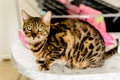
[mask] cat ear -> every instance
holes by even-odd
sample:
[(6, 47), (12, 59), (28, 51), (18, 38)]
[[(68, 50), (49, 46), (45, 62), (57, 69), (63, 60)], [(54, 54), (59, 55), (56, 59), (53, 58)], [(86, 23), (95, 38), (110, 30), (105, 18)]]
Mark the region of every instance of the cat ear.
[(29, 19), (31, 17), (26, 11), (22, 10), (22, 17), (24, 21), (25, 19), (25, 21)]
[(52, 13), (53, 12), (49, 11), (44, 15), (43, 14), (42, 19), (45, 24), (50, 24), (51, 19), (52, 15)]

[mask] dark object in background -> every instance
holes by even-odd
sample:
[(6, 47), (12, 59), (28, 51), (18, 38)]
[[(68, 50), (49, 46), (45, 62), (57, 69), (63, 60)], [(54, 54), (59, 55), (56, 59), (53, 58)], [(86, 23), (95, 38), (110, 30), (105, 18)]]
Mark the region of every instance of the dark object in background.
[(66, 20), (66, 18), (52, 18), (51, 21), (52, 24), (63, 21), (64, 20)]
[[(77, 6), (81, 5), (79, 4), (84, 4), (85, 5), (93, 8), (100, 11), (104, 14), (114, 13), (118, 13), (120, 9), (117, 8), (111, 5), (100, 0), (75, 0), (70, 3), (73, 4)], [(115, 17), (108, 17), (104, 18), (105, 20), (107, 31), (108, 32), (120, 32), (120, 17), (118, 17), (114, 22)]]
[[(101, 0), (74, 0), (70, 3), (77, 6), (80, 6), (78, 5), (83, 4), (92, 8), (100, 11), (104, 14), (114, 13), (118, 13), (119, 11), (119, 9), (109, 4), (104, 2)], [(56, 0), (37, 0), (38, 4), (39, 2), (39, 7), (42, 8), (42, 9), (48, 11), (46, 10), (51, 10), (54, 16), (55, 15), (68, 15), (68, 13), (65, 5), (64, 5), (58, 1)], [(114, 21), (115, 17), (106, 17), (105, 20), (107, 32), (120, 32), (119, 25), (120, 27), (120, 17), (118, 18)], [(54, 22), (65, 20), (61, 18), (59, 19), (52, 19), (52, 23), (56, 23)]]
[[(39, 7), (42, 8), (43, 11), (48, 11), (48, 10), (52, 11), (53, 15), (68, 15), (68, 11), (67, 13), (66, 8), (63, 4), (56, 0), (42, 0), (44, 1), (40, 0), (37, 0), (38, 4), (39, 2)], [(55, 23), (59, 21), (59, 22), (64, 20), (67, 18), (52, 18), (51, 23)]]
[[(106, 3), (106, 4), (105, 6), (105, 2), (97, 0), (75, 0), (71, 2), (73, 4), (77, 6), (81, 5), (79, 4), (84, 4), (85, 5), (93, 8), (102, 12), (103, 13), (107, 13), (105, 14), (110, 13), (117, 13), (119, 11), (111, 6), (108, 6), (110, 5)], [(104, 3), (104, 4), (103, 5), (103, 3)]]
[(110, 18), (105, 18), (106, 25), (107, 29), (107, 32), (120, 32), (120, 17), (114, 22), (112, 21), (116, 18), (112, 17), (108, 17)]

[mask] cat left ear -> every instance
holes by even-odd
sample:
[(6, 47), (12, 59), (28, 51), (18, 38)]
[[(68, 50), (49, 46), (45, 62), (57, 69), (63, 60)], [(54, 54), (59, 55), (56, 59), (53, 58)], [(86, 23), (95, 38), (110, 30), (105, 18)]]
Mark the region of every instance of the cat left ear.
[(43, 14), (42, 19), (45, 24), (50, 24), (51, 19), (52, 15), (52, 13), (53, 12), (49, 11), (44, 15)]
[(22, 17), (24, 21), (28, 20), (31, 16), (26, 12), (27, 11), (22, 10)]

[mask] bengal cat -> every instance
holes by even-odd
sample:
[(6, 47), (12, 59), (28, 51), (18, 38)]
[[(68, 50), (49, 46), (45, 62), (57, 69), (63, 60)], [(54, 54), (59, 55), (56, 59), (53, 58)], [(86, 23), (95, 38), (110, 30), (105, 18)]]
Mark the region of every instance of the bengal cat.
[(69, 19), (59, 22), (55, 24), (51, 24), (51, 19), (52, 13), (49, 11), (44, 15), (40, 17), (33, 17), (31, 16), (23, 10), (22, 12), (23, 24), (23, 30), (27, 38), (28, 44), (29, 42), (30, 49), (37, 58), (36, 62), (40, 64), (39, 69), (42, 70), (49, 70), (51, 65), (56, 61), (59, 60), (61, 60), (65, 62), (67, 67), (74, 69), (79, 69), (92, 68), (99, 67), (103, 65), (106, 58), (108, 58), (114, 54), (115, 53), (116, 53), (118, 46), (118, 39), (117, 42), (117, 46), (107, 52), (105, 52), (105, 43), (101, 35), (98, 31), (98, 30), (88, 23), (80, 20), (74, 19)]

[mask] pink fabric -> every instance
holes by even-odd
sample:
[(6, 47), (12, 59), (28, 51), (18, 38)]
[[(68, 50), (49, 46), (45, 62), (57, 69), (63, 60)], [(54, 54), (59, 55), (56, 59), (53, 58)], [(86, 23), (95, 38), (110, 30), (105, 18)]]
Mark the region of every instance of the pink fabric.
[(19, 30), (18, 33), (19, 38), (23, 45), (27, 48), (29, 48), (28, 43), (26, 39), (26, 37), (23, 31), (21, 30)]

